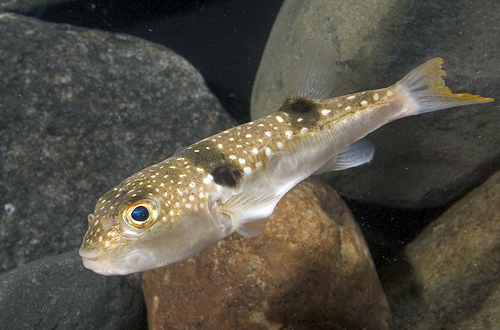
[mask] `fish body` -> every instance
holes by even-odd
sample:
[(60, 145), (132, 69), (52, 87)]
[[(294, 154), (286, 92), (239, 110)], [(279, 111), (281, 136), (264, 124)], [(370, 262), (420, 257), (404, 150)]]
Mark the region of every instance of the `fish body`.
[[(369, 162), (373, 156), (373, 147), (363, 137), (385, 124), (399, 118), (461, 105), (488, 102), (493, 100), (469, 94), (452, 94), (442, 81), (441, 58), (430, 60), (414, 70), (397, 83), (386, 88), (328, 99), (324, 99), (331, 86), (331, 79), (325, 76), (323, 64), (331, 62), (329, 57), (312, 56), (299, 71), (299, 82), (277, 112), (266, 117), (238, 126), (197, 142), (160, 163), (151, 166), (133, 175), (102, 196), (97, 203), (94, 213), (89, 215), (89, 226), (80, 251), (85, 267), (104, 275), (126, 274), (155, 268), (186, 259), (236, 231), (244, 236), (254, 236), (260, 233), (279, 200), (298, 183), (313, 174), (353, 167)], [(321, 85), (314, 77), (326, 81)]]

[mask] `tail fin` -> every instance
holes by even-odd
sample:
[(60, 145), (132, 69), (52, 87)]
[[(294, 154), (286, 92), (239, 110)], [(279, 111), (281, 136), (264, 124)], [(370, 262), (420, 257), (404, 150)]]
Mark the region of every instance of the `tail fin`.
[(410, 115), (414, 115), (438, 110), (458, 106), (479, 103), (491, 102), (493, 99), (470, 94), (453, 94), (450, 89), (446, 86), (442, 76), (446, 76), (446, 73), (440, 68), (444, 61), (440, 58), (434, 58), (414, 69), (396, 84), (406, 95), (412, 102), (414, 106)]

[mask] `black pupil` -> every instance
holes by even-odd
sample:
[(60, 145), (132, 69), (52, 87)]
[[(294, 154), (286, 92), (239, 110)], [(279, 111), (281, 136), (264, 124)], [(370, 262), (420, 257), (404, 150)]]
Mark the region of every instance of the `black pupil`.
[(131, 213), (131, 217), (136, 221), (146, 221), (149, 217), (149, 212), (147, 208), (143, 206), (136, 206)]

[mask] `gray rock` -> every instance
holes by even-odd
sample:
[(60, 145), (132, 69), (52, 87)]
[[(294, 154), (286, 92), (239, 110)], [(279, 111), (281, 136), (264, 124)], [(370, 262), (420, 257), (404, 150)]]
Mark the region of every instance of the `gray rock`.
[(18, 330), (31, 329), (72, 329), (147, 329), (145, 317), (145, 307), (142, 294), (140, 277), (134, 275), (126, 277), (107, 277), (98, 275), (82, 267), (81, 259), (76, 250), (67, 253), (35, 261), (27, 265), (23, 265), (0, 276), (0, 322), (2, 329)]
[(133, 37), (79, 28), (67, 25), (50, 24), (13, 14), (0, 14), (0, 202), (0, 272), (47, 255), (65, 252), (79, 246), (87, 226), (86, 216), (92, 211), (98, 198), (134, 172), (170, 156), (178, 148), (235, 125), (208, 89), (199, 73), (184, 59), (164, 47)]
[(481, 329), (498, 329), (500, 322), (500, 209), (498, 203), (500, 199), (500, 172), (497, 172), (482, 185), (468, 194), (448, 210), (438, 219), (432, 223), (410, 244), (405, 249), (402, 257), (392, 265), (381, 270), (380, 275), (393, 312), (394, 329), (454, 329), (458, 330)]
[[(404, 2), (393, 0), (345, 1), (310, 1), (286, 0), (282, 7), (267, 44), (254, 85), (252, 96), (252, 119), (276, 111), (282, 101), (290, 73), (306, 47), (311, 46), (311, 39), (337, 54), (337, 85), (332, 95), (340, 95), (389, 86), (394, 83), (419, 64), (430, 58), (440, 56), (445, 60), (445, 68), (450, 78), (445, 80), (454, 92), (464, 91), (500, 99), (500, 56), (495, 56), (499, 48), (497, 32), (500, 3), (496, 1), (471, 2), (467, 1), (425, 2), (414, 0)], [(496, 102), (483, 105), (457, 108), (396, 121), (372, 134), (370, 138), (376, 145), (376, 156), (370, 165), (330, 174), (326, 177), (342, 195), (362, 201), (386, 206), (408, 208), (424, 208), (440, 206), (458, 198), (500, 166), (500, 136), (497, 132), (500, 124), (500, 113)]]

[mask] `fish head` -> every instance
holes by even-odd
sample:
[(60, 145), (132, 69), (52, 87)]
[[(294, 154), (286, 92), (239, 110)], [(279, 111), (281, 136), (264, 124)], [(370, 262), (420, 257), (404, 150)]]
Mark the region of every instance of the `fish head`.
[(146, 249), (147, 242), (153, 243), (158, 217), (162, 212), (157, 199), (151, 196), (147, 196), (128, 198), (124, 196), (117, 196), (117, 190), (111, 190), (100, 198), (96, 205), (94, 213), (88, 215), (88, 229), (84, 237), (80, 251), (84, 266), (100, 274), (107, 275), (115, 275), (124, 274), (149, 268), (156, 261), (151, 249)]
[(203, 201), (194, 201), (200, 203), (205, 203), (206, 207), (193, 209), (180, 208), (181, 203), (162, 191), (159, 192), (145, 183), (142, 177), (140, 182), (129, 178), (122, 184), (103, 195), (97, 202), (94, 213), (88, 215), (88, 229), (85, 235), (79, 252), (85, 267), (103, 275), (123, 275), (147, 270), (167, 265), (190, 257), (228, 235), (229, 225), (223, 223), (211, 214), (205, 197)]

